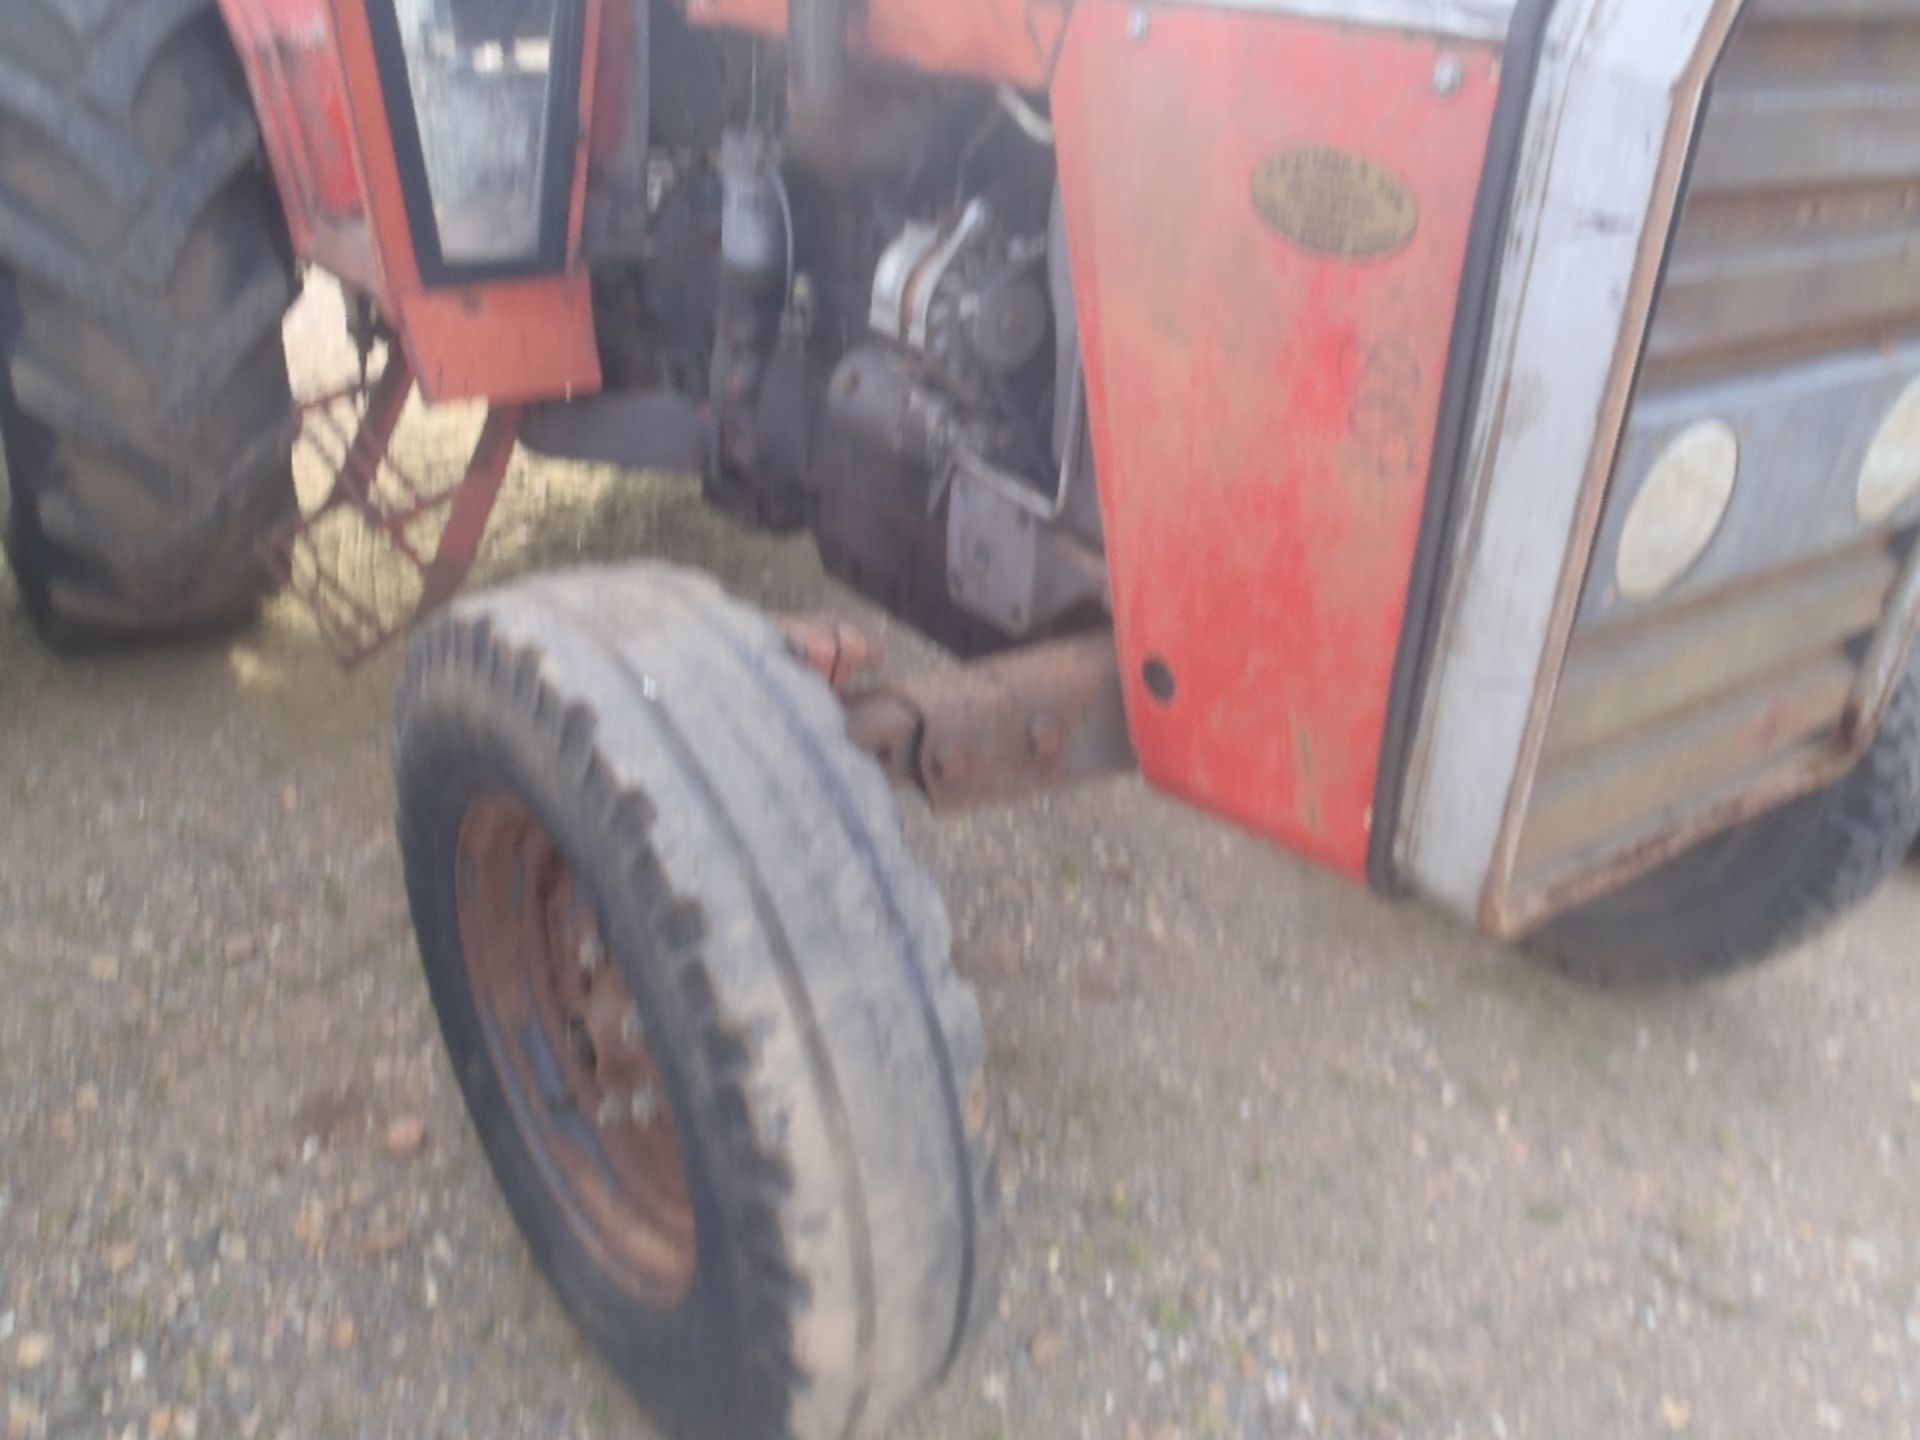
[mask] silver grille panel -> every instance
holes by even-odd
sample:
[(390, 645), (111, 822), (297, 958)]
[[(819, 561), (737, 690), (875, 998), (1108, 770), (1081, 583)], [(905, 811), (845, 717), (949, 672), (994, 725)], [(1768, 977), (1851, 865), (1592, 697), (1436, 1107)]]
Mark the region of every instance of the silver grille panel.
[(1695, 155), (1687, 203), (1647, 350), (1645, 384), (1655, 388), (1753, 372), (1807, 357), (1869, 347), (1913, 332), (1920, 317), (1920, 7), (1907, 0), (1754, 0), (1716, 74)]
[(1845, 742), (1840, 729), (1866, 646), (1880, 625), (1912, 537), (1876, 535), (1860, 544), (1748, 580), (1677, 607), (1581, 630), (1570, 651), (1540, 763), (1516, 867), (1516, 885), (1523, 890), (1551, 890), (1560, 878), (1661, 836), (1693, 813), (1720, 805), (1784, 762), (1813, 767)]
[[(1913, 0), (1752, 0), (1715, 73), (1613, 483), (1608, 494), (1575, 629), (1520, 827), (1511, 888), (1538, 908), (1558, 887), (1587, 888), (1601, 870), (1619, 879), (1660, 858), (1664, 839), (1743, 814), (1742, 799), (1828, 776), (1851, 742), (1844, 728), (1868, 645), (1883, 626), (1920, 518), (1919, 500), (1870, 532), (1855, 518), (1854, 489), (1867, 448), (1892, 402), (1920, 370), (1920, 5)], [(1724, 420), (1741, 436), (1741, 474), (1725, 524), (1697, 566), (1666, 594), (1636, 604), (1612, 583), (1624, 516), (1659, 451), (1689, 425)]]

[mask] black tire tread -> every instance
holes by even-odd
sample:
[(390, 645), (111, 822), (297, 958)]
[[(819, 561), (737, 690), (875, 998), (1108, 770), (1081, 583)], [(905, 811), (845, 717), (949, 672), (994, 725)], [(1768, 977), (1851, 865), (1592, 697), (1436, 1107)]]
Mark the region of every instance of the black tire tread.
[[(416, 640), (399, 704), (400, 772), (408, 772), (407, 737), (451, 687), (479, 687), (469, 700), (510, 706), (548, 737), (575, 797), (621, 840), (622, 869), (637, 875), (654, 840), (658, 784), (643, 786), (612, 757), (671, 772), (686, 806), (720, 818), (713, 837), (746, 882), (781, 987), (750, 1000), (705, 943), (744, 918), (676, 899), (690, 943), (679, 958), (679, 981), (712, 1073), (723, 1083), (729, 1173), (754, 1178), (731, 1192), (730, 1228), (756, 1273), (742, 1291), (756, 1299), (742, 1363), (766, 1413), (784, 1417), (775, 1434), (813, 1440), (869, 1435), (943, 1370), (985, 1312), (998, 1236), (991, 1133), (964, 1111), (982, 1081), (986, 1042), (977, 1002), (951, 965), (951, 932), (936, 887), (908, 852), (884, 777), (846, 738), (843, 712), (823, 682), (790, 659), (772, 625), (703, 576), (654, 565), (544, 577), (457, 604)], [(868, 1025), (878, 1013), (920, 1016), (919, 1037), (901, 1033), (885, 1046), (932, 1055), (945, 1125), (891, 1092), (890, 1072), (876, 1071)], [(915, 1208), (944, 1185), (964, 1221), (955, 1256), (912, 1255), (914, 1229), (893, 1249), (877, 1216)], [(805, 1080), (833, 1161), (798, 1156), (781, 1112), (800, 1078), (768, 1057), (776, 1051), (804, 1057)], [(821, 1350), (796, 1339), (818, 1321), (857, 1340), (831, 1378), (804, 1373), (796, 1356)], [(822, 1206), (836, 1209), (849, 1239), (847, 1256), (829, 1263), (801, 1237), (819, 1231)], [(887, 992), (880, 1010), (823, 1002), (850, 963), (869, 967), (846, 983)], [(659, 763), (632, 760), (634, 739), (611, 731), (644, 722)], [(894, 938), (877, 946), (831, 939), (865, 935), (872, 919)], [(944, 1164), (924, 1137), (931, 1128), (951, 1138)], [(860, 1312), (851, 1328), (819, 1308), (850, 1305)], [(896, 955), (891, 974), (872, 957)]]
[[(290, 457), (296, 428), (279, 329), (295, 292), (284, 227), (244, 81), (213, 0), (14, 0), (0, 21), (0, 142), (15, 149), (14, 163), (71, 172), (74, 182), (49, 206), (0, 175), (0, 416), (14, 481), (11, 514), (0, 517), (17, 581), (36, 624), (56, 643), (149, 637), (224, 625), (249, 616), (274, 587), (258, 542), (296, 516)], [(59, 338), (84, 329), (86, 344)]]
[[(582, 701), (569, 701), (543, 678), (540, 652), (503, 637), (485, 613), (466, 619), (447, 617), (423, 632), (412, 648), (398, 708), (398, 768), (405, 769), (404, 743), (419, 707), (429, 702), (437, 681), (473, 686), (487, 707), (517, 713), (523, 723), (544, 736), (573, 782), (573, 800), (618, 839), (614, 864), (635, 877), (647, 871), (656, 813), (646, 798), (621, 783), (593, 750), (599, 726), (594, 708)], [(780, 1215), (793, 1183), (779, 1156), (754, 1133), (750, 1095), (750, 1038), (724, 1015), (700, 946), (708, 928), (705, 915), (690, 901), (666, 898), (678, 916), (661, 928), (684, 939), (672, 963), (694, 1022), (691, 1029), (707, 1059), (731, 1174), (751, 1179), (728, 1190), (731, 1229), (758, 1272), (750, 1293), (784, 1297), (795, 1306), (806, 1302), (805, 1287), (786, 1260)], [(745, 1359), (763, 1388), (774, 1395), (789, 1390), (803, 1378), (792, 1357), (786, 1316), (762, 1315), (752, 1330), (759, 1343)]]
[[(961, 1127), (952, 1135), (957, 1148), (966, 1154), (973, 1183), (968, 1198), (976, 1213), (969, 1221), (970, 1243), (987, 1247), (1000, 1234), (991, 1131), (966, 1134), (964, 1079), (984, 1074), (986, 1037), (976, 994), (951, 964), (951, 929), (938, 887), (903, 842), (894, 798), (885, 777), (869, 757), (846, 742), (844, 708), (821, 678), (807, 667), (792, 664), (762, 614), (732, 600), (705, 575), (678, 573), (719, 599), (698, 606), (699, 618), (778, 703), (790, 743), (805, 750), (819, 773), (832, 776), (830, 800), (859, 851), (883, 878), (882, 891), (930, 1033), (938, 1050), (947, 1106)], [(983, 1249), (966, 1257), (954, 1324), (940, 1367), (944, 1374), (992, 1305), (999, 1256)]]

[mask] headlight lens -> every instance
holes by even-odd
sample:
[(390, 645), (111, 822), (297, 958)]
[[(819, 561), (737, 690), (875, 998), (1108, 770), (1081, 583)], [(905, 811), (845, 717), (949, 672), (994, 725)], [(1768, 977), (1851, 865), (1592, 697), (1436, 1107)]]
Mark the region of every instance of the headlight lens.
[(1920, 380), (1914, 380), (1895, 403), (1883, 423), (1869, 451), (1859, 479), (1856, 495), (1857, 514), (1864, 524), (1875, 525), (1891, 516), (1920, 490)]
[(1672, 441), (1655, 462), (1628, 512), (1617, 556), (1616, 577), (1621, 594), (1633, 600), (1649, 599), (1667, 589), (1697, 562), (1718, 531), (1729, 506), (1739, 466), (1740, 444), (1734, 429), (1722, 420), (1711, 420), (1695, 424)]

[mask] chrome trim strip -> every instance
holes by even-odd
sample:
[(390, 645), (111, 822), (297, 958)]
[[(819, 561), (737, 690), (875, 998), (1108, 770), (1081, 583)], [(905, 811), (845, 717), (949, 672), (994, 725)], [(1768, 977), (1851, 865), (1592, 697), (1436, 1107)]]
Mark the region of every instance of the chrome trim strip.
[(1499, 921), (1486, 903), (1504, 888), (1506, 823), (1538, 744), (1533, 720), (1543, 692), (1551, 694), (1561, 661), (1556, 625), (1568, 566), (1583, 574), (1595, 497), (1603, 491), (1618, 433), (1596, 433), (1596, 420), (1618, 430), (1622, 373), (1634, 369), (1681, 176), (1670, 142), (1680, 121), (1689, 135), (1703, 86), (1684, 83), (1699, 72), (1702, 46), (1724, 32), (1730, 0), (1563, 0), (1552, 20), (1536, 89), (1466, 481), (1465, 509), (1398, 837), (1399, 864), (1418, 890), (1476, 921)]

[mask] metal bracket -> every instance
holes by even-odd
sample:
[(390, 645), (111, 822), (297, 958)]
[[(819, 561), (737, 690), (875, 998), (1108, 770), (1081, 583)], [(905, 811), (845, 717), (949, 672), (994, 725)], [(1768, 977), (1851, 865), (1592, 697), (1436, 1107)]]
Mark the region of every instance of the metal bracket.
[[(415, 387), (415, 377), (398, 347), (391, 347), (385, 368), (371, 389), (355, 386), (300, 405), (302, 428), (297, 454), (319, 460), (333, 475), (325, 495), (295, 523), (268, 537), (261, 546), (265, 560), (312, 615), (323, 638), (344, 666), (354, 667), (453, 597), (472, 567), (511, 458), (523, 413), (518, 405), (490, 409), (463, 472), (453, 483), (436, 483), (401, 466), (391, 454), (392, 442)], [(359, 407), (351, 428), (340, 412)]]
[(1010, 798), (1132, 768), (1135, 763), (1122, 698), (1117, 653), (1110, 630), (1033, 646), (969, 664), (945, 666), (848, 698), (849, 732), (857, 745), (874, 755), (896, 784), (920, 790), (936, 809), (956, 808)]
[(948, 525), (948, 580), (953, 600), (1011, 635), (1022, 636), (1044, 628), (1081, 606), (1105, 601), (1107, 581), (1105, 558), (1049, 519), (1041, 519), (1009, 492), (1009, 487), (1034, 496), (1016, 481), (994, 484), (983, 480), (963, 463), (952, 481)]

